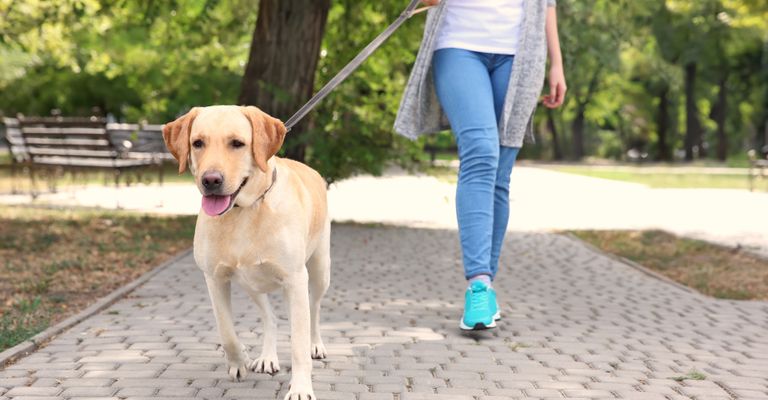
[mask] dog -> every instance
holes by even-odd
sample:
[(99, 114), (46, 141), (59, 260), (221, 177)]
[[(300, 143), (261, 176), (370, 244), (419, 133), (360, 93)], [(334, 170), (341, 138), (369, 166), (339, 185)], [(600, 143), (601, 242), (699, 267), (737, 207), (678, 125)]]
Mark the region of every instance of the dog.
[[(266, 294), (281, 288), (289, 306), (292, 374), (286, 400), (315, 400), (311, 379), (312, 360), (325, 358), (327, 352), (320, 335), (319, 314), (322, 299), (330, 284), (330, 221), (327, 209), (326, 183), (318, 173), (304, 164), (275, 156), (285, 140), (286, 129), (282, 122), (251, 106), (212, 106), (193, 108), (186, 114), (163, 126), (163, 137), (167, 148), (179, 163), (179, 174), (189, 168), (203, 197), (194, 235), (194, 259), (204, 274), (224, 352), (229, 376), (240, 381), (251, 370), (261, 373), (275, 374), (280, 370), (276, 346), (276, 321)], [(231, 309), (231, 283), (234, 279), (255, 302), (263, 320), (263, 342), (260, 356), (252, 361), (236, 334)]]

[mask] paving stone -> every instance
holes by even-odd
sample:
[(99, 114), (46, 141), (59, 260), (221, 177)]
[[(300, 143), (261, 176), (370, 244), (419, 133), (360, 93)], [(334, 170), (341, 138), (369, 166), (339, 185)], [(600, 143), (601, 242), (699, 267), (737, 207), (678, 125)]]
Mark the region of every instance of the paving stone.
[(118, 388), (133, 387), (146, 387), (159, 388), (172, 387), (177, 388), (186, 386), (190, 383), (188, 379), (173, 379), (151, 378), (119, 378), (111, 385)]
[(197, 388), (189, 387), (185, 388), (171, 387), (165, 387), (160, 389), (157, 395), (163, 397), (177, 397), (190, 398), (194, 397), (198, 390)]
[(26, 396), (55, 396), (59, 394), (63, 389), (60, 387), (16, 387), (9, 390), (5, 395), (9, 397)]
[(66, 398), (75, 397), (99, 397), (110, 396), (117, 391), (115, 388), (107, 387), (67, 387), (61, 394), (61, 396)]
[(61, 387), (107, 387), (111, 385), (114, 379), (104, 378), (91, 378), (85, 379), (75, 378), (73, 379), (66, 379), (61, 382)]
[(122, 388), (115, 394), (119, 397), (123, 398), (127, 397), (144, 396), (151, 396), (155, 394), (158, 389), (154, 388), (146, 387), (131, 387), (127, 388)]
[[(54, 396), (17, 396), (19, 397), (14, 397), (13, 400), (56, 400), (60, 399), (60, 397)], [(2, 396), (4, 397), (0, 397), (0, 399), (4, 400), (7, 399), (11, 399), (10, 397), (6, 397)]]
[[(768, 399), (768, 303), (721, 301), (678, 289), (567, 238), (547, 233), (509, 233), (501, 259), (504, 270), (494, 282), (504, 318), (495, 330), (467, 335), (457, 329), (465, 286), (460, 274), (461, 253), (455, 231), (336, 225), (333, 238), (333, 280), (321, 314), (324, 339), (330, 355), (326, 360), (314, 362), (314, 390), (320, 400), (488, 400), (538, 398), (708, 399), (731, 398), (735, 400)], [(119, 314), (93, 316), (53, 340), (45, 347), (0, 372), (0, 400), (35, 397), (62, 400), (82, 397), (135, 399), (228, 398), (283, 398), (290, 378), (290, 345), (286, 306), (281, 294), (270, 296), (278, 319), (278, 349), (282, 370), (275, 376), (251, 373), (240, 383), (229, 379), (204, 281), (191, 256), (177, 261), (111, 307)], [(235, 284), (234, 295), (236, 330), (254, 358), (260, 350), (261, 326), (255, 306)], [(690, 371), (704, 372), (706, 380), (677, 382), (670, 378), (685, 375)], [(417, 269), (421, 279), (402, 280)]]
[(86, 397), (72, 397), (68, 400), (122, 400), (121, 398), (112, 396), (97, 397), (93, 397), (90, 396)]
[(276, 391), (270, 390), (259, 389), (249, 388), (233, 388), (225, 391), (224, 397), (227, 398), (279, 398), (275, 396)]
[(219, 388), (213, 388), (207, 387), (209, 388), (202, 388), (198, 390), (196, 397), (200, 398), (213, 399), (221, 398), (224, 394), (224, 390)]
[(359, 398), (359, 400), (394, 400), (394, 396), (393, 394), (383, 393), (360, 393)]

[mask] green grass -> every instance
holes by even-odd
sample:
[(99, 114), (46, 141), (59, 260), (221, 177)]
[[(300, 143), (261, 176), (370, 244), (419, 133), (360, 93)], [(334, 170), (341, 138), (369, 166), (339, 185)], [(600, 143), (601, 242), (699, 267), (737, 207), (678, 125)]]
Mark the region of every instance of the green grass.
[[(554, 166), (552, 169), (563, 172), (599, 178), (643, 184), (653, 188), (715, 188), (748, 189), (748, 180), (745, 173), (716, 173), (696, 172), (692, 173), (676, 172), (674, 167), (669, 168), (668, 172), (660, 172), (656, 169), (652, 172), (643, 171), (643, 167), (623, 167), (613, 170), (606, 168), (593, 168), (589, 166), (569, 166)], [(758, 181), (758, 185), (765, 184)]]
[[(64, 174), (59, 173), (55, 175), (38, 175), (36, 184), (33, 189), (28, 172), (24, 171), (17, 172), (16, 176), (12, 177), (8, 163), (0, 162), (0, 193), (8, 193), (15, 189), (24, 193), (28, 193), (32, 191), (45, 193), (49, 191), (49, 182), (54, 182), (57, 189), (65, 190), (69, 187), (88, 185), (114, 185), (114, 179), (111, 171), (96, 170), (92, 171), (78, 171), (74, 177), (68, 172)], [(120, 178), (120, 185), (125, 187), (127, 179), (131, 184), (141, 183), (157, 185), (159, 177), (158, 171), (155, 167), (134, 171), (126, 171)], [(164, 183), (192, 183), (193, 179), (189, 172), (179, 175), (176, 163), (166, 163), (163, 167)]]
[[(707, 167), (697, 167), (701, 172), (688, 173), (679, 167), (657, 167), (649, 168), (629, 166), (617, 166), (613, 168), (608, 166), (570, 165), (547, 165), (543, 167), (561, 172), (612, 180), (643, 184), (653, 188), (712, 188), (735, 189), (749, 189), (747, 175), (741, 171), (729, 173), (727, 167), (719, 167), (711, 173), (706, 172)], [(444, 182), (455, 184), (457, 180), (457, 172), (455, 168), (444, 166), (428, 166), (423, 168), (423, 172)], [(755, 180), (756, 190), (762, 190), (768, 187), (768, 181)]]
[(692, 370), (685, 375), (681, 376), (671, 377), (670, 379), (674, 380), (678, 382), (681, 382), (685, 380), (705, 380), (707, 376), (702, 373), (695, 370)]
[(443, 166), (427, 166), (422, 169), (422, 173), (423, 172), (438, 179), (439, 180), (447, 183), (456, 184), (458, 179), (458, 171), (454, 168)]
[(27, 299), (17, 302), (13, 307), (0, 317), (0, 352), (4, 349), (9, 348), (25, 340), (46, 329), (49, 325), (49, 317), (45, 311), (41, 309), (41, 299), (39, 296), (32, 299)]

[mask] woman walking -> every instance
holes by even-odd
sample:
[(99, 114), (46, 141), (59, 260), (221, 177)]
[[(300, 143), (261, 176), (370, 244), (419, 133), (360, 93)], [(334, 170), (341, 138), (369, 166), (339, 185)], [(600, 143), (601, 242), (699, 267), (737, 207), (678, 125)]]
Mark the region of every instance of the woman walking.
[(560, 107), (564, 99), (566, 88), (557, 30), (555, 0), (424, 0), (424, 4), (437, 6), (429, 11), (422, 43), (402, 100), (395, 123), (395, 131), (413, 139), (421, 135), (451, 128), (457, 143), (460, 163), (456, 197), (456, 206), (465, 278), (468, 282), (460, 328), (466, 330), (494, 328), (500, 315), (492, 283), (498, 271), (499, 256), (509, 217), (509, 193), (510, 175), (516, 158), (525, 137), (531, 135), (533, 114), (542, 90), (548, 52), (549, 56), (549, 93), (543, 97), (543, 104), (550, 108)]

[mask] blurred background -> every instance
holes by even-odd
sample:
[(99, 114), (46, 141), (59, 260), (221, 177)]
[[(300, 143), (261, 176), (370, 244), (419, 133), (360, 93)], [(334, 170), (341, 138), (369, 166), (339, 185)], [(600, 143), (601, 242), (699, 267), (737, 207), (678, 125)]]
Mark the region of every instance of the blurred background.
[[(404, 10), (407, 0), (0, 0), (0, 351), (20, 343), (191, 246), (200, 196), (189, 174), (177, 175), (177, 166), (161, 141), (160, 126), (198, 105), (251, 104), (285, 121)], [(540, 107), (534, 118), (535, 143), (526, 143), (512, 177), (510, 230), (564, 233), (641, 264), (708, 295), (728, 299), (768, 300), (768, 178), (768, 115), (768, 0), (558, 0), (557, 12), (568, 88), (565, 105), (556, 111)], [(399, 102), (422, 37), (425, 15), (420, 13), (404, 24), (377, 52), (290, 131), (281, 154), (310, 164), (328, 180), (330, 212), (336, 223), (391, 224), (456, 231), (454, 195), (458, 160), (450, 131), (411, 142), (396, 135), (392, 129)]]
[[(19, 113), (29, 116), (99, 116), (117, 122), (162, 124), (196, 105), (252, 103), (284, 121), (402, 11), (406, 4), (401, 0), (354, 1), (306, 0), (121, 0), (0, 0), (0, 113), (13, 118)], [(525, 146), (522, 159), (557, 161), (601, 160), (631, 162), (698, 163), (704, 165), (747, 167), (749, 149), (765, 152), (768, 123), (768, 5), (765, 0), (710, 0), (558, 1), (559, 25), (569, 90), (563, 110), (538, 109), (535, 120), (536, 143)], [(424, 148), (451, 156), (452, 138), (449, 132), (413, 143), (395, 136), (391, 128), (403, 88), (421, 39), (424, 19), (420, 14), (406, 24), (292, 132), (283, 153), (307, 162), (332, 181), (359, 171), (380, 173), (389, 160), (409, 165), (430, 158)]]

